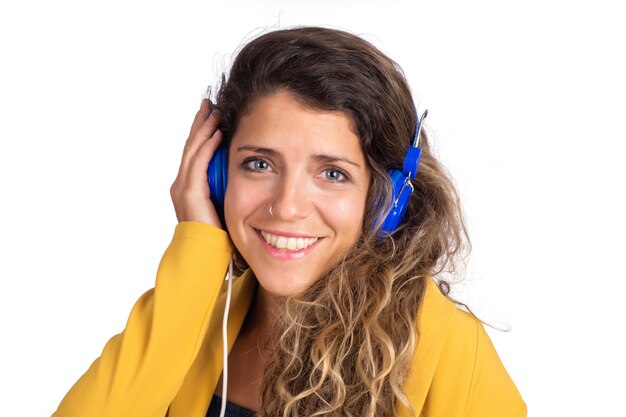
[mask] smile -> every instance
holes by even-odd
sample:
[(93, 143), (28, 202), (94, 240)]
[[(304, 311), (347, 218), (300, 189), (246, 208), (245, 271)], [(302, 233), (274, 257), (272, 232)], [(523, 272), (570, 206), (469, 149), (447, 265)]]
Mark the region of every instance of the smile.
[(302, 237), (291, 237), (276, 235), (260, 230), (261, 235), (265, 240), (267, 244), (277, 249), (287, 251), (297, 251), (308, 248), (314, 244), (318, 241), (317, 237), (310, 238)]

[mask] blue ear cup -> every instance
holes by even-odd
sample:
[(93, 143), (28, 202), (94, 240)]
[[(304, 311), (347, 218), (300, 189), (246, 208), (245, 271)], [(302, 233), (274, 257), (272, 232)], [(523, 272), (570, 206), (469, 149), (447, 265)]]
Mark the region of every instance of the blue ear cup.
[[(410, 181), (415, 178), (421, 152), (421, 148), (410, 148), (405, 159), (403, 171), (393, 170), (387, 171), (392, 184), (392, 206), (382, 225), (381, 233), (392, 233), (401, 223), (407, 208), (414, 188)], [(413, 171), (406, 171), (407, 165), (412, 167)]]
[(228, 154), (226, 146), (221, 145), (215, 152), (209, 164), (207, 171), (207, 175), (210, 192), (210, 197), (222, 221), (224, 221), (224, 202), (227, 183), (228, 161)]
[(392, 186), (392, 192), (391, 207), (382, 224), (380, 235), (390, 234), (395, 231), (402, 221), (410, 200), (411, 195), (414, 190), (411, 180), (415, 178), (417, 174), (421, 153), (421, 148), (417, 147), (423, 121), (429, 112), (426, 110), (418, 121), (412, 145), (408, 150), (404, 160), (402, 171), (396, 170), (389, 170), (388, 173)]

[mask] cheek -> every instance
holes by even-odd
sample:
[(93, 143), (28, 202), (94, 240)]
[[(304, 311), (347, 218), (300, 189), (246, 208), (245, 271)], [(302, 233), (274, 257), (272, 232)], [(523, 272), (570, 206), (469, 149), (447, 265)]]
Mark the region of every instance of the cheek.
[(342, 233), (345, 239), (345, 244), (350, 245), (354, 244), (360, 235), (364, 216), (365, 202), (361, 195), (356, 195), (349, 198), (336, 200), (335, 203), (326, 210), (326, 217), (330, 223), (335, 225), (335, 230)]

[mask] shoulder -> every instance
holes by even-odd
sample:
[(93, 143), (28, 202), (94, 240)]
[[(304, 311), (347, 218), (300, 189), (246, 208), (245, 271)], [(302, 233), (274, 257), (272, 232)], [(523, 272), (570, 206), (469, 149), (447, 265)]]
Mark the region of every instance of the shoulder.
[(420, 373), (421, 390), (426, 390), (422, 404), (424, 415), (436, 417), (441, 416), (524, 416), (526, 408), (517, 389), (505, 369), (492, 343), (481, 322), (465, 311), (459, 308), (439, 291), (435, 282), (429, 278), (424, 299), (419, 314), (419, 339), (413, 367)]

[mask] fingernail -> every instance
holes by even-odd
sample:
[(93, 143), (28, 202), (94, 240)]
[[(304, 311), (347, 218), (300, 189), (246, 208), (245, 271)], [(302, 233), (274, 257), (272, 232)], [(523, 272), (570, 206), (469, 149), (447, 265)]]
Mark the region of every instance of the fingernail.
[(202, 101), (205, 99), (209, 99), (210, 101), (212, 90), (211, 86), (208, 86), (201, 94)]

